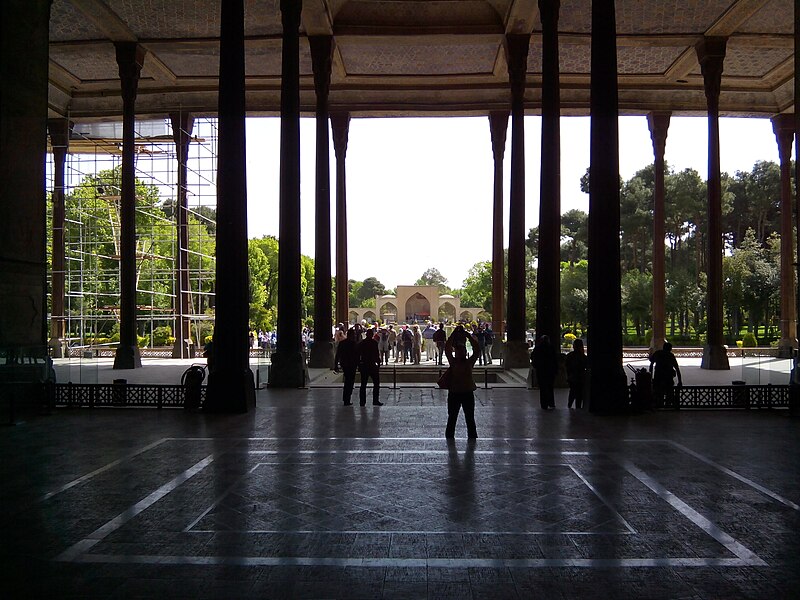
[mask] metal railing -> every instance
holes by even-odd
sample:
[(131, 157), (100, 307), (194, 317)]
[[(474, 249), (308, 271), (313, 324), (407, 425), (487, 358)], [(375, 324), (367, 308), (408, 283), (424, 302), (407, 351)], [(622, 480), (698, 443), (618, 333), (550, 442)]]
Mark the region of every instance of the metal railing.
[(790, 408), (790, 385), (763, 385), (698, 386), (682, 386), (674, 388), (671, 397), (665, 398), (664, 405), (654, 407), (660, 409), (757, 409)]
[[(152, 384), (84, 384), (67, 383), (53, 385), (51, 402), (53, 406), (60, 407), (86, 408), (113, 407), (182, 408), (186, 405), (186, 387), (180, 385)], [(206, 386), (200, 386), (201, 406), (206, 397)]]

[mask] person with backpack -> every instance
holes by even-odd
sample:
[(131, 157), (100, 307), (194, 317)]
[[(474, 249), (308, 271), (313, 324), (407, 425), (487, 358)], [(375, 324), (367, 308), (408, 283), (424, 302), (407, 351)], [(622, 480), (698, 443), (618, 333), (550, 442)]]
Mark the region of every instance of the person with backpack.
[(413, 360), (413, 356), (414, 336), (410, 328), (406, 325), (404, 325), (401, 337), (402, 338), (403, 352), (403, 365), (409, 360)]
[(444, 323), (439, 323), (439, 328), (435, 332), (433, 336), (432, 340), (436, 345), (437, 355), (436, 359), (439, 366), (443, 365), (443, 359), (445, 350), (445, 346), (447, 337), (446, 333), (444, 329)]
[(652, 377), (653, 387), (653, 393), (656, 406), (664, 406), (666, 400), (671, 406), (674, 401), (674, 378), (677, 373), (678, 386), (682, 386), (682, 375), (676, 358), (672, 351), (672, 343), (665, 342), (662, 349), (654, 352), (650, 358), (650, 362), (649, 371)]

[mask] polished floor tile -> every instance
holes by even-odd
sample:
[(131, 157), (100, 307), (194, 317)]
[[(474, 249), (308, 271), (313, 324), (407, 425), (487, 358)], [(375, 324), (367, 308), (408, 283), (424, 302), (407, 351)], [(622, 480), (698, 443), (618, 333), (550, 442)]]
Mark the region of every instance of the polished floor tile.
[(800, 496), (798, 423), (783, 411), (655, 413), (628, 417), (595, 417), (584, 411), (566, 410), (563, 392), (557, 396), (558, 411), (541, 412), (535, 391), (502, 388), (477, 391), (478, 441), (468, 442), (462, 419), (453, 444), (443, 438), (447, 399), (442, 391), (422, 388), (382, 391), (383, 407), (342, 407), (337, 388), (259, 392), (257, 408), (245, 415), (209, 416), (176, 410), (64, 410), (0, 430), (2, 561), (6, 575), (0, 582), (3, 597), (382, 598), (466, 598), (595, 597), (599, 591), (612, 598), (790, 597), (800, 593)]

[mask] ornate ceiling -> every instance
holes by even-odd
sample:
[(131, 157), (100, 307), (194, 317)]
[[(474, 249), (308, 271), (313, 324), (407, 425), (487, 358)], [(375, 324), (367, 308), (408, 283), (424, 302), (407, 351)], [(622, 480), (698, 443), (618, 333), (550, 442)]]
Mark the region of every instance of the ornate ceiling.
[[(503, 44), (505, 33), (531, 33), (525, 109), (531, 114), (538, 112), (541, 93), (541, 28), (537, 0), (304, 0), (301, 31), (301, 101), (304, 112), (313, 113), (315, 102), (307, 35), (334, 35), (335, 47), (330, 98), (331, 110), (347, 110), (355, 115), (478, 114), (509, 107), (509, 87)], [(790, 0), (616, 0), (620, 110), (635, 115), (662, 109), (681, 114), (706, 112), (702, 81), (694, 47), (705, 35), (729, 37), (719, 104), (724, 115), (768, 115), (793, 111), (794, 54), (794, 3)], [(180, 109), (203, 114), (215, 113), (217, 102), (220, 0), (53, 0), (51, 13), (49, 97), (51, 116), (67, 116), (77, 120), (120, 116), (122, 105), (113, 41), (138, 41), (146, 50), (137, 99), (137, 114), (159, 116)], [(277, 114), (280, 100), (281, 28), (279, 0), (245, 0), (247, 104), (251, 114)], [(562, 114), (588, 114), (591, 0), (562, 0), (559, 20)]]

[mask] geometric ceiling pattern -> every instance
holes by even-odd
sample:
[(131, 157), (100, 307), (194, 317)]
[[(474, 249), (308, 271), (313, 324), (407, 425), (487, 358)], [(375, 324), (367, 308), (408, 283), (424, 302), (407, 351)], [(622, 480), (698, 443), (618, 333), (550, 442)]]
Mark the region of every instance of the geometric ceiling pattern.
[[(527, 114), (537, 114), (541, 105), (542, 39), (538, 0), (304, 0), (300, 34), (301, 110), (313, 114), (315, 99), (308, 36), (333, 35), (334, 49), (330, 96), (331, 110), (361, 115), (483, 114), (509, 108), (510, 97), (504, 41), (506, 34), (531, 34), (525, 97)], [(705, 113), (706, 105), (695, 47), (706, 35), (728, 38), (720, 101), (722, 115), (769, 115), (794, 111), (794, 2), (790, 0), (616, 0), (617, 50), (620, 109), (623, 114), (641, 114), (654, 110), (667, 110), (679, 115)], [(80, 120), (112, 118), (121, 115), (120, 87), (113, 42), (138, 42), (146, 51), (137, 98), (137, 114), (160, 116), (179, 109), (205, 115), (216, 113), (219, 72), (220, 0), (52, 0), (50, 30), (50, 114)], [(245, 0), (247, 111), (253, 114), (278, 114), (280, 107), (281, 27), (280, 0)], [(589, 114), (591, 0), (561, 0), (559, 16), (559, 45), (563, 114)]]

